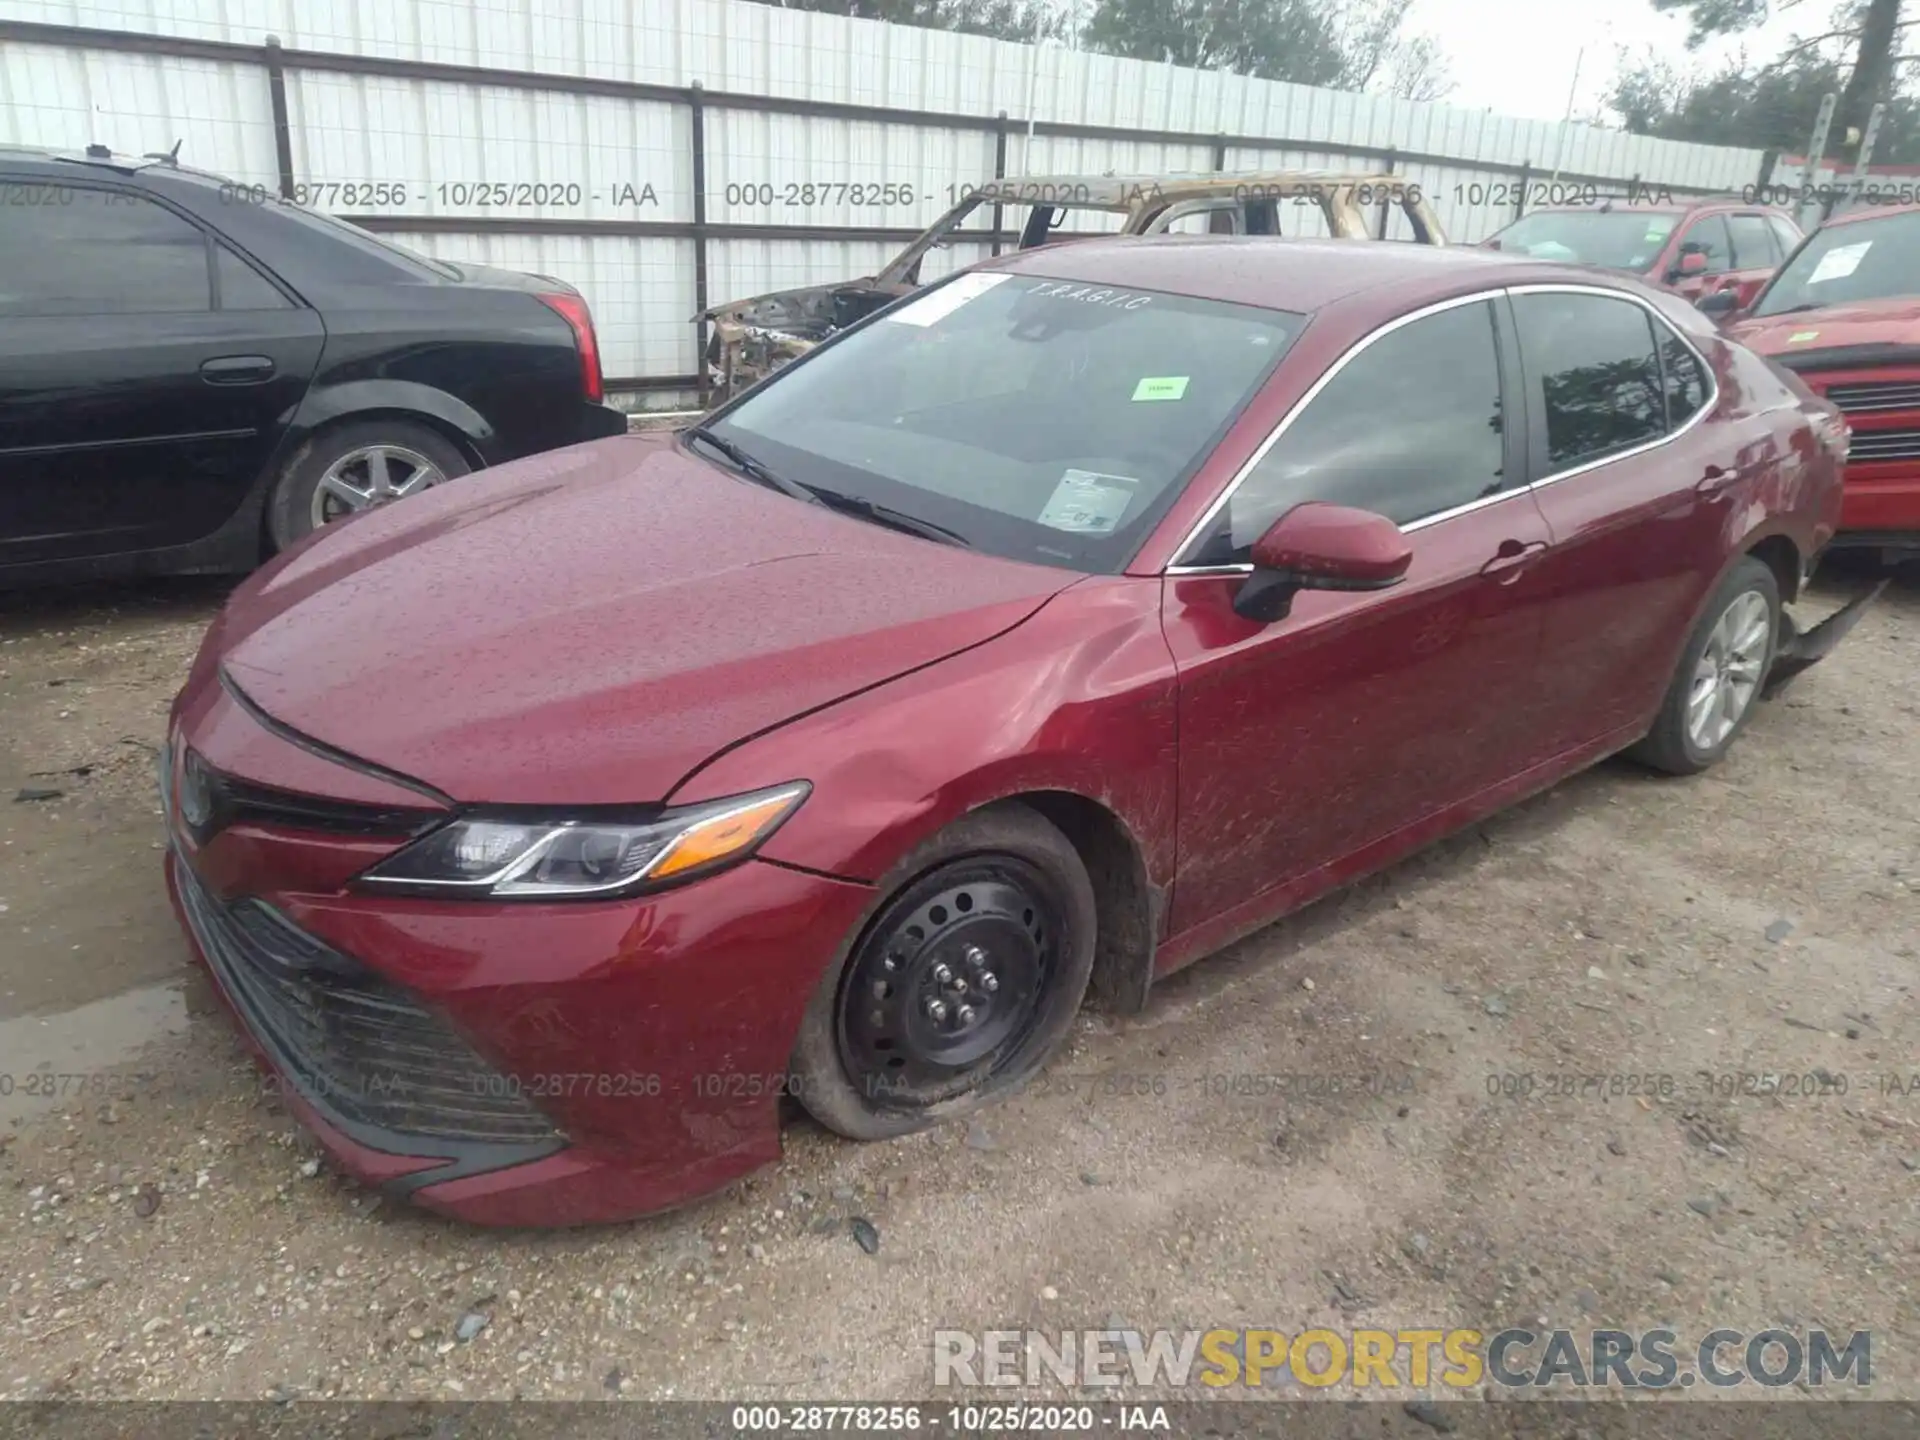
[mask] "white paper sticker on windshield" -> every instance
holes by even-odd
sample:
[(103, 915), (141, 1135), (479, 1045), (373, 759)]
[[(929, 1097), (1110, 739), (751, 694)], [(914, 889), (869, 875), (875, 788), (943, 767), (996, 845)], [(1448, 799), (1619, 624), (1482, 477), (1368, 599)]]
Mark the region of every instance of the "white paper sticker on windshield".
[(1817, 284), (1827, 280), (1847, 277), (1855, 272), (1873, 242), (1870, 240), (1833, 248), (1820, 259), (1808, 280), (1808, 284)]
[(963, 275), (887, 315), (886, 320), (924, 328), (934, 324), (981, 295), (1012, 278), (1008, 273), (974, 273)]
[(1093, 535), (1111, 534), (1118, 526), (1137, 492), (1137, 482), (1130, 478), (1068, 468), (1039, 516), (1038, 523), (1055, 529)]

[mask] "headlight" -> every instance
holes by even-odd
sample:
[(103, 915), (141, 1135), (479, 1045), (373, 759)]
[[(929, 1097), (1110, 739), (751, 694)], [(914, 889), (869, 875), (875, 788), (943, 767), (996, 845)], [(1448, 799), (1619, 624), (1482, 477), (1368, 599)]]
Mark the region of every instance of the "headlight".
[(627, 823), (556, 817), (539, 819), (469, 817), (456, 820), (427, 835), (365, 872), (360, 883), (385, 888), (493, 899), (542, 899), (625, 895), (685, 881), (745, 860), (806, 799), (811, 785), (797, 782), (744, 796), (670, 810), (650, 820)]

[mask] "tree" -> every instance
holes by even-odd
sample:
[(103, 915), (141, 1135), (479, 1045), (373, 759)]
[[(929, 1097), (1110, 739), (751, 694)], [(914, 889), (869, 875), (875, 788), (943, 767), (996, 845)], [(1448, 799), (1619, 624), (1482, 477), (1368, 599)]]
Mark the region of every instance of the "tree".
[[(1902, 30), (1920, 21), (1901, 21), (1902, 0), (1849, 0), (1835, 14), (1830, 31), (1806, 39), (1797, 37), (1784, 60), (1789, 62), (1832, 42), (1842, 42), (1852, 50), (1837, 108), (1829, 153), (1857, 154), (1857, 143), (1847, 137), (1863, 133), (1873, 104), (1893, 101), (1896, 92), (1895, 73), (1897, 62), (1910, 57), (1896, 57), (1894, 45)], [(1694, 49), (1713, 36), (1737, 33), (1765, 18), (1770, 11), (1766, 0), (1651, 0), (1658, 11), (1686, 11), (1692, 23), (1688, 46)], [(1784, 0), (1783, 9), (1802, 0)]]
[(1041, 0), (768, 0), (781, 8), (812, 11), (1027, 42), (1037, 38), (1064, 38), (1071, 33), (1071, 14)]
[(1121, 0), (1099, 0), (1083, 35), (1088, 48), (1126, 57), (1250, 75), (1261, 78), (1353, 90), (1369, 89), (1411, 99), (1439, 99), (1452, 89), (1443, 55), (1431, 37), (1403, 34), (1411, 0)]

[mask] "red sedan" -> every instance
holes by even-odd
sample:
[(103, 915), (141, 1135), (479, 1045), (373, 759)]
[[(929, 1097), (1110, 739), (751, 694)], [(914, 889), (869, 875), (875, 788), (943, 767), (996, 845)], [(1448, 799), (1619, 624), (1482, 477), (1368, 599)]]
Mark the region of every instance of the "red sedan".
[(1877, 551), (1889, 560), (1920, 558), (1920, 205), (1894, 208), (1863, 208), (1832, 218), (1799, 250), (1748, 312), (1733, 311), (1727, 335), (1790, 369), (1847, 415), (1850, 431), (1840, 545)]
[(175, 706), (165, 767), (169, 881), (187, 931), (276, 1085), (347, 1170), (449, 1215), (502, 1225), (595, 1222), (682, 1204), (778, 1157), (784, 1098), (852, 1138), (895, 1137), (1008, 1092), (1045, 1064), (1088, 994), (1135, 1009), (1155, 980), (1316, 897), (1622, 749), (1678, 775), (1719, 761), (1773, 683), (1822, 653), (1858, 610), (1805, 637), (1781, 617), (1835, 531), (1844, 431), (1831, 409), (1716, 333), (1687, 303), (1632, 281), (1483, 252), (1365, 244), (1194, 239), (1097, 242), (1007, 257), (916, 293), (844, 332), (680, 436), (618, 438), (532, 458), (327, 529), (250, 578), (214, 625)]

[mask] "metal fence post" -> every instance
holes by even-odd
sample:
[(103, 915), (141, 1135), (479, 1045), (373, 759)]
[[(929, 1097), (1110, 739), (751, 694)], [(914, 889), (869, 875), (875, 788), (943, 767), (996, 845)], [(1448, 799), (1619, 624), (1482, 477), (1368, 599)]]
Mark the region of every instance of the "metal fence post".
[(1526, 198), (1532, 175), (1531, 161), (1528, 159), (1523, 161), (1520, 171), (1520, 178), (1515, 201), (1514, 220), (1521, 218), (1525, 215)]
[[(1383, 193), (1378, 203), (1377, 238), (1381, 240), (1386, 239), (1390, 215), (1390, 207), (1388, 195)], [(1389, 176), (1395, 175), (1398, 155), (1397, 149), (1390, 149), (1384, 161), (1383, 173)]]
[(1213, 170), (1217, 173), (1224, 172), (1226, 168), (1227, 141), (1225, 134), (1220, 134), (1216, 139), (1213, 146), (1212, 158)]
[(291, 202), (297, 195), (281, 42), (276, 35), (267, 35), (264, 45), (264, 63), (267, 71), (280, 196)]
[[(995, 145), (994, 178), (998, 180), (1006, 178), (1008, 139), (1008, 113), (1002, 110), (997, 113), (995, 121)], [(997, 258), (1002, 252), (1001, 234), (1004, 217), (1004, 207), (997, 202), (992, 208), (992, 230), (991, 255)]]
[(708, 361), (708, 323), (704, 316), (709, 307), (705, 113), (704, 91), (697, 80), (690, 87), (688, 94), (692, 172), (692, 208), (696, 313), (700, 316), (696, 328), (699, 405), (704, 411), (710, 403), (712, 378)]

